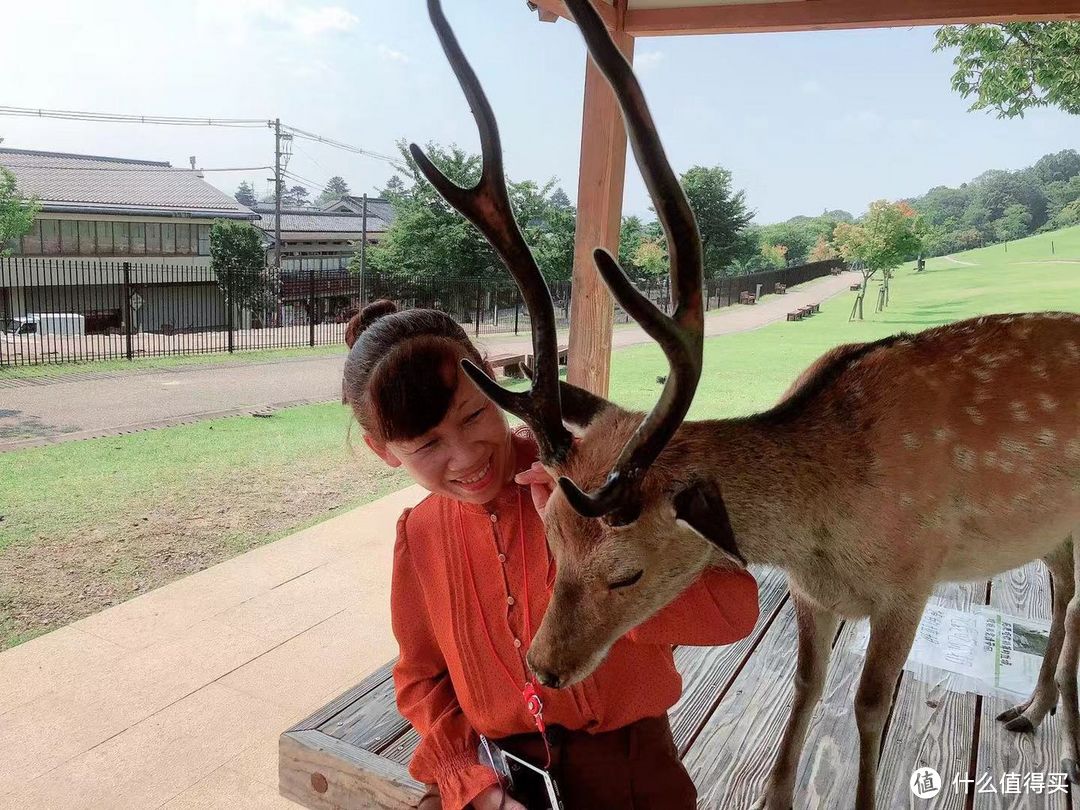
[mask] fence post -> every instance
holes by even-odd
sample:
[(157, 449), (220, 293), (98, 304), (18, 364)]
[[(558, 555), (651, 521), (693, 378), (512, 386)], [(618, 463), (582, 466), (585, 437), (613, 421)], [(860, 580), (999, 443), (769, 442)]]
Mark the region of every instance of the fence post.
[(130, 281), (130, 262), (124, 261), (122, 266), (123, 272), (123, 291), (124, 311), (125, 333), (125, 351), (126, 357), (129, 361), (133, 359), (132, 330), (132, 315)]
[(478, 279), (476, 293), (475, 316), (474, 320), (475, 326), (475, 335), (479, 337), (480, 329), (481, 310), (482, 288), (481, 282)]
[[(315, 342), (315, 279), (314, 264), (309, 262), (308, 275), (308, 300), (309, 322), (309, 346), (314, 348)], [(303, 258), (299, 260), (302, 268)]]
[(233, 269), (231, 266), (226, 268), (226, 305), (227, 327), (227, 350), (229, 354), (234, 353), (235, 346), (234, 343), (235, 321), (234, 308), (235, 303), (234, 296), (234, 284)]
[(515, 306), (514, 331), (515, 336), (519, 334), (519, 321), (521, 302), (520, 291), (516, 297)]

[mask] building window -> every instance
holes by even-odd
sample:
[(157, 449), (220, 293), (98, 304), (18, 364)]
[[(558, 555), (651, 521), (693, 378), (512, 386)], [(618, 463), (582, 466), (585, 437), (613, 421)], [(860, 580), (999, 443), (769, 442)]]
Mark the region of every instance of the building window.
[(96, 226), (97, 240), (96, 251), (98, 255), (110, 255), (114, 253), (112, 224), (111, 222), (97, 221)]
[(150, 255), (161, 255), (161, 225), (158, 223), (147, 223), (146, 228), (146, 253)]
[(171, 223), (167, 223), (161, 225), (162, 235), (162, 253), (166, 255), (174, 255), (176, 252), (176, 226)]
[(78, 223), (74, 220), (59, 220), (60, 232), (61, 252), (66, 255), (78, 255), (80, 251), (78, 232)]
[(39, 220), (35, 220), (31, 225), (30, 229), (22, 238), (22, 246), (21, 253), (25, 255), (40, 255), (42, 251), (41, 229)]
[(210, 234), (211, 226), (207, 225), (198, 225), (198, 255), (203, 256), (210, 256)]
[(59, 222), (56, 220), (45, 219), (41, 221), (42, 254), (47, 255), (58, 255), (60, 252), (60, 241)]
[(191, 242), (191, 224), (176, 224), (176, 252), (180, 255), (191, 255), (193, 252)]
[(97, 246), (96, 223), (89, 221), (79, 221), (78, 226), (80, 249), (84, 255), (93, 255), (97, 253)]
[(133, 223), (130, 224), (130, 237), (131, 253), (134, 255), (142, 255), (146, 253), (146, 227), (145, 223)]
[(126, 255), (130, 253), (130, 236), (129, 223), (125, 222), (117, 222), (113, 224), (115, 248), (116, 253), (120, 255)]

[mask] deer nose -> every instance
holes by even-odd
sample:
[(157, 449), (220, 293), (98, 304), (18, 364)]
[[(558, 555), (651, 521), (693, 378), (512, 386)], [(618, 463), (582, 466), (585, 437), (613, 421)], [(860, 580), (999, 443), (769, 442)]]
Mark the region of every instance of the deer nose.
[(539, 683), (543, 686), (556, 689), (559, 688), (560, 680), (559, 676), (549, 671), (541, 669), (536, 669), (534, 673)]

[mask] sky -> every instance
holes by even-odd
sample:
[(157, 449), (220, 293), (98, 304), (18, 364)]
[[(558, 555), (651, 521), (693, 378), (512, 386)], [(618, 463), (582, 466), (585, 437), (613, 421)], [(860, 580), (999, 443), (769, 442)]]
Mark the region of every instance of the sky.
[[(5, 8), (5, 46), (0, 51), (0, 105), (115, 113), (265, 119), (280, 117), (283, 122), (384, 155), (394, 155), (399, 139), (479, 148), (473, 119), (430, 27), (423, 0), (161, 0), (38, 0)], [(937, 185), (958, 185), (988, 169), (1021, 169), (1048, 152), (1080, 147), (1080, 118), (1051, 110), (1037, 110), (1021, 120), (1001, 121), (983, 112), (976, 113), (950, 88), (951, 54), (932, 52), (933, 28), (638, 39), (635, 63), (673, 166), (679, 173), (694, 165), (728, 167), (762, 223), (840, 208), (859, 214), (875, 199), (916, 196)], [(566, 22), (540, 23), (522, 0), (444, 0), (445, 9), (493, 104), (500, 126), (510, 179), (555, 179), (575, 199), (586, 51), (575, 28)], [(159, 160), (186, 167), (190, 155), (204, 168), (254, 167), (243, 172), (207, 172), (207, 179), (230, 194), (243, 179), (266, 194), (273, 157), (273, 133), (265, 128), (176, 127), (0, 117), (2, 146)], [(395, 171), (386, 161), (297, 140), (287, 170), (305, 179), (314, 196), (330, 176), (342, 175), (355, 193), (375, 193)], [(630, 159), (623, 212), (648, 216), (649, 197)]]

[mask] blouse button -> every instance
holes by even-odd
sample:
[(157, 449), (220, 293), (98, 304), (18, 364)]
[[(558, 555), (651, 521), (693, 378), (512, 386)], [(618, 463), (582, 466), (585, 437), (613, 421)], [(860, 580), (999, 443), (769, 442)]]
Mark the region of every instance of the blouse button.
[(520, 639), (515, 638), (513, 642), (515, 648), (520, 648), (522, 645), (522, 641), (521, 643)]
[(492, 523), (496, 523), (497, 521), (497, 515), (495, 514), (490, 514), (490, 519)]
[(500, 562), (505, 564), (506, 560), (507, 559), (505, 554), (500, 553), (498, 556), (498, 559)]
[(513, 596), (508, 596), (507, 599), (507, 604), (511, 606), (515, 605), (515, 600)]

